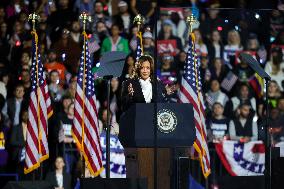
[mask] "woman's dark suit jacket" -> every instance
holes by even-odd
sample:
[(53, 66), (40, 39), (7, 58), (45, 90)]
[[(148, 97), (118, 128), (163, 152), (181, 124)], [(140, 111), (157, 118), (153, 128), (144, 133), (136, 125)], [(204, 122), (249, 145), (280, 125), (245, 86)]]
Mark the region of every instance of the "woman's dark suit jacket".
[[(133, 103), (146, 103), (145, 98), (144, 98), (140, 82), (139, 83), (139, 79), (129, 79), (125, 81), (124, 81), (122, 85), (122, 95), (121, 99), (122, 101), (122, 105), (123, 111), (127, 110)], [(167, 100), (166, 91), (165, 87), (160, 80), (157, 79), (157, 81), (156, 90), (152, 81), (152, 90), (153, 94), (152, 95), (152, 101), (150, 101), (154, 103), (157, 102), (166, 102)], [(134, 90), (133, 96), (129, 95), (128, 91), (128, 87), (131, 83), (132, 84), (133, 92)]]
[[(56, 172), (54, 171), (52, 172), (48, 172), (46, 176), (46, 179), (45, 180), (53, 187), (58, 187), (58, 185), (56, 177)], [(67, 173), (63, 172), (63, 188), (66, 189), (71, 189), (71, 176)]]

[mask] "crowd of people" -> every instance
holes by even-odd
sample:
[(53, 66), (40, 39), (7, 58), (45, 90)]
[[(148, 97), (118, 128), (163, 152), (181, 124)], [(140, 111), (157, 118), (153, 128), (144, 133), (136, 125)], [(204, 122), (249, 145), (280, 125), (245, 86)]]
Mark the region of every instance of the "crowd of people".
[[(95, 65), (104, 53), (112, 51), (121, 51), (127, 54), (122, 76), (111, 80), (111, 92), (112, 134), (119, 135), (119, 118), (122, 113), (121, 98), (121, 83), (131, 77), (135, 66), (137, 45), (137, 26), (133, 25), (133, 17), (139, 13), (145, 17), (145, 23), (142, 32), (144, 54), (148, 54), (154, 57), (157, 51), (157, 75), (163, 84), (170, 86), (175, 92), (170, 95), (169, 102), (176, 103), (178, 99), (178, 92), (187, 57), (188, 43), (188, 29), (186, 21), (187, 16), (192, 14), (200, 21), (193, 24), (193, 32), (195, 36), (195, 48), (200, 61), (200, 70), (203, 94), (206, 104), (206, 119), (208, 134), (208, 142), (218, 142), (229, 139), (244, 142), (263, 139), (265, 111), (265, 93), (268, 93), (269, 111), (269, 123), (273, 144), (284, 140), (284, 97), (283, 93), (284, 81), (283, 47), (284, 43), (284, 4), (279, 3), (275, 10), (269, 11), (249, 11), (245, 1), (239, 0), (238, 9), (227, 11), (219, 8), (223, 5), (216, 1), (203, 1), (193, 0), (187, 1), (188, 8), (157, 8), (157, 2), (149, 0), (43, 0), (38, 1), (14, 0), (2, 0), (0, 4), (0, 164), (0, 173), (17, 172), (23, 180), (24, 152), (27, 128), (29, 95), (31, 90), (31, 80), (30, 68), (32, 61), (32, 37), (30, 33), (32, 28), (27, 18), (30, 13), (36, 12), (41, 18), (37, 26), (41, 58), (47, 77), (49, 90), (52, 101), (54, 113), (48, 123), (49, 135), (50, 156), (48, 165), (65, 166), (65, 171), (75, 177), (69, 179), (74, 181), (80, 172), (79, 157), (71, 132), (72, 121), (74, 116), (74, 101), (76, 89), (76, 75), (79, 63), (82, 46), (82, 25), (78, 19), (80, 13), (86, 12), (91, 16), (93, 21), (87, 25), (90, 52)], [(262, 94), (263, 86), (259, 92), (252, 85), (252, 79), (255, 73), (246, 62), (238, 58), (238, 52), (246, 51), (255, 57), (272, 79), (268, 86), (268, 90)], [(107, 123), (106, 109), (107, 85), (103, 80), (96, 78), (96, 93), (101, 133)], [(223, 84), (225, 79), (236, 78), (230, 87)], [(47, 179), (52, 178), (47, 173)], [(169, 6), (174, 5), (169, 1)]]

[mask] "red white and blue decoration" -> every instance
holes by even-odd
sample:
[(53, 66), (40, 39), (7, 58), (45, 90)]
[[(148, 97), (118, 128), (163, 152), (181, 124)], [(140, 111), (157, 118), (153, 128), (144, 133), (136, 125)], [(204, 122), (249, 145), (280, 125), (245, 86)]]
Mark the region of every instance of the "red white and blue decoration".
[(240, 143), (236, 141), (224, 141), (215, 145), (217, 153), (227, 171), (233, 176), (252, 176), (263, 175), (265, 168), (265, 147), (262, 141), (253, 141), (246, 143)]
[[(126, 169), (125, 162), (124, 149), (116, 135), (110, 135), (110, 178), (126, 178)], [(103, 156), (102, 160), (103, 164), (104, 167), (106, 164), (106, 133), (104, 132), (102, 132), (100, 136), (100, 140), (102, 149)], [(107, 177), (106, 176), (105, 173), (105, 169), (101, 172), (100, 176), (103, 178)]]

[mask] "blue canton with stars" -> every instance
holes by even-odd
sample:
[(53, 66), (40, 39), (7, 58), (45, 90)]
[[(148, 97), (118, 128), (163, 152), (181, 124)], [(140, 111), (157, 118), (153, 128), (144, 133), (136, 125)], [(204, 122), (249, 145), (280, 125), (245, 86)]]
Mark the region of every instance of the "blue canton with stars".
[(248, 170), (252, 172), (262, 174), (264, 170), (264, 164), (258, 164), (253, 162), (247, 161), (249, 160), (244, 159), (243, 155), (244, 151), (244, 144), (242, 143), (236, 143), (238, 144), (234, 144), (234, 157), (235, 161), (237, 161), (239, 165), (240, 166), (244, 169)]
[[(32, 44), (33, 44), (32, 49), (32, 62), (31, 71), (32, 91), (35, 91), (38, 85), (39, 87), (42, 86), (44, 83), (44, 77), (43, 66), (41, 62), (41, 58), (39, 53), (37, 56), (37, 52), (39, 52), (39, 48), (37, 49), (36, 49), (37, 47), (35, 43), (34, 38)], [(37, 63), (38, 65), (38, 70), (37, 69)], [(37, 74), (37, 70), (38, 72)], [(38, 78), (37, 77), (38, 74)], [(38, 79), (38, 81), (36, 80)]]
[[(86, 58), (85, 65), (86, 63), (85, 70), (85, 82), (86, 80), (85, 87), (85, 94), (87, 98), (90, 98), (95, 95), (94, 77), (91, 71), (92, 67), (92, 63), (88, 47), (88, 42), (86, 38), (85, 46), (86, 50), (85, 52), (84, 50), (84, 46), (83, 44), (83, 49), (81, 54), (79, 70), (79, 76), (77, 80), (78, 84), (83, 90), (83, 86), (84, 82), (83, 83), (84, 75), (84, 58)], [(86, 56), (85, 57), (85, 53), (86, 51)]]

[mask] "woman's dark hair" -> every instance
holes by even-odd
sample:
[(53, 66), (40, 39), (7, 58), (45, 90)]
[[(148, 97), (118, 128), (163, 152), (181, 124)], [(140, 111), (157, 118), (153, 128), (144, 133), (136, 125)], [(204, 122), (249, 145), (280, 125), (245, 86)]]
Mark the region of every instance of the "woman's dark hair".
[(140, 70), (143, 62), (144, 62), (148, 61), (150, 64), (151, 73), (150, 78), (153, 79), (152, 76), (153, 78), (154, 66), (154, 60), (152, 56), (148, 55), (142, 55), (138, 60), (135, 65), (133, 77), (135, 78), (139, 78), (140, 76)]

